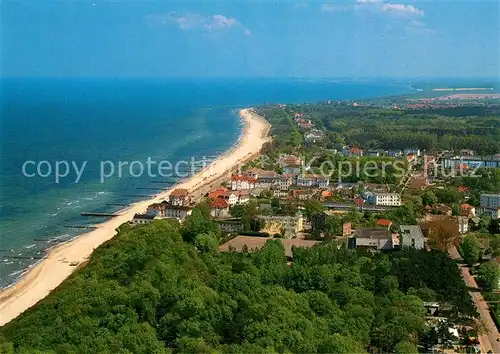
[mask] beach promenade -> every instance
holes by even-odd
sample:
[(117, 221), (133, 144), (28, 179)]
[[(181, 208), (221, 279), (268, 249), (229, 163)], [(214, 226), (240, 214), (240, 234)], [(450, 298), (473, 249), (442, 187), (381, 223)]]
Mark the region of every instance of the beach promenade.
[(47, 256), (22, 277), (16, 284), (0, 292), (0, 326), (12, 320), (44, 298), (54, 289), (58, 286), (81, 264), (86, 262), (96, 248), (116, 235), (116, 229), (121, 225), (131, 220), (136, 213), (144, 213), (150, 204), (165, 200), (173, 188), (185, 188), (198, 197), (214, 186), (240, 164), (258, 156), (261, 148), (264, 143), (270, 140), (268, 136), (270, 125), (266, 120), (255, 114), (249, 109), (240, 110), (240, 116), (244, 123), (244, 128), (237, 143), (231, 149), (195, 175), (178, 183), (169, 190), (161, 193), (149, 200), (138, 202), (119, 212), (119, 216), (99, 225), (98, 228), (71, 241), (57, 246), (50, 250)]

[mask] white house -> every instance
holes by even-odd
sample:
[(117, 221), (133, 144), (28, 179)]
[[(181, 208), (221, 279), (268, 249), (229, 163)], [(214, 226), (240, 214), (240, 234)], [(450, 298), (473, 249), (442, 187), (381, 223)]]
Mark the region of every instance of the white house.
[(297, 183), (296, 181), (297, 186), (302, 187), (315, 187), (324, 188), (328, 187), (329, 183), (329, 179), (323, 176), (314, 174), (309, 174), (305, 175), (301, 175), (297, 176)]
[(178, 220), (181, 222), (189, 215), (191, 215), (193, 207), (175, 205), (171, 205), (167, 204), (164, 209), (164, 218), (173, 218)]
[(154, 215), (150, 214), (135, 214), (131, 222), (133, 225), (146, 224), (150, 223), (156, 219), (158, 218)]
[(425, 239), (422, 230), (420, 226), (416, 225), (400, 225), (400, 229), (401, 231), (400, 235), (401, 239), (401, 247), (414, 248), (419, 250), (424, 248)]
[(172, 191), (169, 196), (169, 201), (171, 205), (178, 206), (183, 206), (191, 204), (191, 201), (189, 195), (189, 191), (186, 189), (181, 189), (179, 188)]
[(496, 220), (500, 218), (500, 194), (480, 194), (480, 211), (482, 215), (487, 215), (491, 216), (491, 218)]
[(500, 194), (481, 194), (480, 197), (480, 206), (481, 208), (494, 209), (500, 208)]
[(229, 212), (229, 205), (225, 200), (221, 198), (217, 198), (217, 199), (211, 202), (211, 215), (215, 218), (223, 218), (228, 216)]
[(283, 168), (284, 172), (288, 174), (296, 174), (300, 173), (301, 163), (301, 159), (293, 155), (285, 155), (280, 158), (280, 164)]
[(396, 193), (373, 193), (373, 202), (375, 205), (388, 206), (401, 206), (401, 195)]
[(231, 206), (238, 204), (244, 204), (248, 202), (249, 200), (249, 194), (248, 190), (242, 190), (240, 191), (222, 191), (213, 196), (213, 197), (220, 198), (224, 200)]
[(278, 179), (278, 183), (279, 189), (283, 191), (287, 191), (293, 184), (295, 175), (291, 174), (281, 174)]
[(242, 175), (232, 175), (231, 178), (231, 190), (235, 191), (252, 189), (255, 188), (256, 178), (254, 177), (250, 177)]
[(421, 150), (417, 148), (405, 148), (403, 152), (404, 156), (413, 155), (417, 156), (421, 156)]
[(258, 174), (257, 180), (256, 187), (265, 188), (269, 188), (273, 186), (278, 183), (279, 179), (279, 174), (274, 171), (259, 171)]
[(500, 219), (500, 208), (496, 209), (492, 209), (482, 208), (484, 209), (480, 209), (481, 213), (481, 215), (489, 216), (490, 217), (494, 220)]

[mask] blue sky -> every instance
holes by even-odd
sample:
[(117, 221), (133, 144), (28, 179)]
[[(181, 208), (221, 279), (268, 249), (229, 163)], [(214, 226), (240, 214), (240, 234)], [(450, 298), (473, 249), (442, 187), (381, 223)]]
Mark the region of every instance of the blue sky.
[(500, 6), (498, 1), (415, 1), (357, 0), (338, 2), (296, 1), (188, 1), (156, 2), (148, 1), (90, 1), (2, 2), (2, 76), (34, 77), (361, 77), (498, 77), (500, 57)]

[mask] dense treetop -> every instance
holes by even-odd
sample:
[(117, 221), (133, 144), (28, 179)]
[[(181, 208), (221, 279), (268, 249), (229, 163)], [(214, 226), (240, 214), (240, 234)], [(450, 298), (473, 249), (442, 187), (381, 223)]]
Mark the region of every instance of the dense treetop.
[[(462, 321), (475, 314), (472, 303), (460, 278), (456, 264), (442, 252), (406, 251), (374, 255), (360, 251), (339, 248), (334, 244), (295, 250), (293, 265), (287, 266), (282, 245), (277, 241), (269, 241), (263, 249), (254, 253), (218, 253), (218, 238), (200, 211), (188, 224), (189, 230), (180, 228), (172, 221), (164, 220), (141, 226), (122, 226), (118, 235), (95, 251), (86, 267), (79, 270), (40, 303), (0, 330), (0, 347), (4, 351), (28, 352), (53, 350), (58, 353), (104, 353), (225, 352), (229, 353), (290, 352), (326, 352), (343, 353), (364, 352), (369, 348), (386, 351), (412, 352), (428, 331), (424, 321), (424, 301), (442, 301), (450, 304), (450, 319)], [(183, 241), (181, 234), (191, 240), (191, 231), (197, 228), (203, 229), (191, 242)]]

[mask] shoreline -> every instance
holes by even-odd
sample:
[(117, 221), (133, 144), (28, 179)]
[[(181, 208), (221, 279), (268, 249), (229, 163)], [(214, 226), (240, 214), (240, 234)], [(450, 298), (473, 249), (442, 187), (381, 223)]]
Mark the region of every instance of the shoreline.
[(174, 188), (184, 188), (189, 190), (191, 195), (196, 194), (203, 195), (205, 190), (211, 189), (215, 183), (224, 178), (237, 166), (259, 155), (262, 145), (270, 139), (268, 135), (271, 126), (264, 118), (254, 113), (251, 108), (239, 110), (239, 117), (243, 120), (244, 126), (236, 143), (207, 166), (192, 176), (182, 179), (167, 190), (161, 192), (149, 199), (135, 203), (117, 212), (118, 216), (98, 225), (97, 229), (82, 234), (69, 241), (57, 245), (49, 249), (46, 256), (25, 271), (18, 281), (0, 291), (0, 327), (12, 320), (47, 296), (50, 292), (56, 288), (77, 269), (88, 260), (95, 249), (116, 235), (116, 229), (121, 225), (131, 220), (135, 214), (144, 212), (150, 204), (165, 200)]

